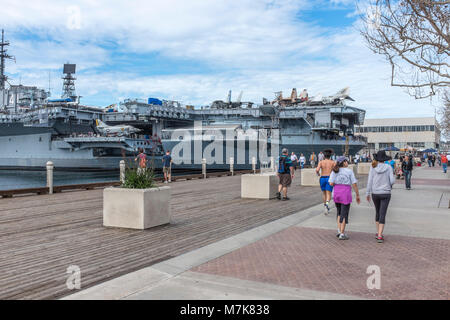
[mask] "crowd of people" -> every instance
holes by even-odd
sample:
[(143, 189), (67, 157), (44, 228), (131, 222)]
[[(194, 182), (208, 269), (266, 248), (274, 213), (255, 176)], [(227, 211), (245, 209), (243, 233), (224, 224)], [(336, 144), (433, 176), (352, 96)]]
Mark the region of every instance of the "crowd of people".
[[(348, 240), (350, 236), (344, 231), (349, 221), (349, 216), (352, 200), (352, 188), (355, 193), (356, 203), (360, 204), (360, 198), (357, 180), (352, 169), (349, 169), (350, 159), (344, 156), (337, 156), (329, 149), (320, 152), (317, 156), (313, 151), (309, 157), (309, 164), (317, 173), (322, 194), (325, 215), (330, 214), (330, 202), (332, 197), (335, 204), (337, 213), (337, 236), (339, 240)], [(373, 202), (375, 210), (375, 223), (376, 231), (375, 238), (378, 243), (384, 243), (383, 233), (390, 200), (392, 188), (399, 174), (405, 179), (405, 190), (411, 190), (411, 178), (414, 165), (413, 154), (395, 157), (400, 161), (396, 161), (387, 155), (385, 151), (381, 150), (371, 156), (367, 154), (358, 155), (353, 158), (355, 163), (364, 162), (371, 162), (366, 189), (366, 201)], [(288, 150), (284, 148), (280, 157), (278, 169), (279, 185), (277, 198), (284, 201), (289, 200), (288, 191), (294, 177), (297, 166), (303, 170), (307, 161), (303, 154), (297, 155), (293, 152), (289, 155)], [(439, 159), (446, 173), (449, 158), (450, 156), (442, 155)]]
[[(294, 170), (297, 170), (298, 167), (302, 169), (308, 166), (312, 168), (316, 168), (320, 162), (325, 159), (325, 154), (323, 150), (318, 154), (312, 152), (307, 159), (303, 153), (297, 155), (293, 152), (291, 152), (290, 159), (292, 163)], [(370, 162), (372, 158), (368, 155), (356, 155), (353, 160), (355, 164), (359, 162)], [(336, 161), (338, 155), (332, 153), (330, 157), (331, 160)]]
[[(322, 195), (325, 215), (330, 214), (330, 202), (332, 197), (337, 211), (337, 236), (340, 241), (350, 239), (345, 230), (349, 220), (350, 207), (352, 202), (352, 188), (356, 196), (356, 203), (360, 204), (360, 198), (357, 180), (352, 169), (347, 168), (352, 161), (345, 156), (336, 156), (331, 149), (321, 151), (317, 155), (313, 151), (307, 159), (302, 152), (298, 156), (293, 152), (289, 153), (287, 149), (283, 147), (279, 162), (278, 169), (279, 185), (276, 197), (283, 201), (289, 200), (288, 189), (291, 185), (297, 168), (304, 169), (307, 163), (314, 169), (318, 177)], [(366, 189), (366, 200), (373, 203), (375, 208), (376, 240), (380, 243), (384, 242), (383, 233), (393, 185), (397, 179), (405, 179), (405, 190), (411, 190), (411, 176), (415, 165), (413, 154), (397, 155), (393, 158), (388, 156), (385, 151), (381, 150), (371, 156), (367, 154), (356, 155), (353, 159), (355, 164), (362, 162), (371, 162)], [(420, 161), (428, 163), (431, 168), (437, 162), (443, 169), (443, 173), (447, 172), (450, 154), (424, 154)], [(172, 158), (168, 149), (162, 159), (164, 179), (165, 184), (171, 181)], [(147, 158), (142, 148), (135, 160), (138, 164), (140, 170), (144, 170), (147, 166)]]

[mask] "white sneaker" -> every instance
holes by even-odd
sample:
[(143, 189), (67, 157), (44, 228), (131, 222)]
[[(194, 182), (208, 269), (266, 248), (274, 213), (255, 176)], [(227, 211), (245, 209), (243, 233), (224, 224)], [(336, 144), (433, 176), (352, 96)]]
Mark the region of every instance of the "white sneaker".
[(167, 182), (169, 181), (164, 181), (165, 184), (169, 183)]
[(348, 235), (347, 235), (343, 233), (341, 233), (339, 237), (339, 240), (348, 240), (349, 239)]
[(324, 214), (327, 215), (330, 213), (329, 205), (326, 203), (324, 204), (325, 210)]
[(169, 178), (168, 182), (170, 183), (171, 181)]

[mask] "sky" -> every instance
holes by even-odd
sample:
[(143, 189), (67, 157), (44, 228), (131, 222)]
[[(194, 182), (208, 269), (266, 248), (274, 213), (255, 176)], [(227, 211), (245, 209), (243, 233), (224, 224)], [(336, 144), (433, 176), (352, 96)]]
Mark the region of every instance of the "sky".
[(350, 87), (350, 96), (357, 101), (348, 104), (366, 110), (366, 118), (382, 118), (434, 116), (439, 100), (416, 100), (400, 88), (390, 86), (390, 67), (383, 57), (369, 51), (358, 30), (359, 18), (354, 0), (167, 0), (163, 1), (149, 0), (42, 0), (28, 1), (25, 9), (23, 2), (15, 0), (0, 0), (1, 15), (0, 28), (5, 29), (6, 39), (10, 41), (9, 54), (14, 55), (17, 61), (7, 63), (7, 73), (12, 84), (36, 85), (51, 90), (52, 98), (60, 98), (62, 91), (62, 66), (68, 62), (77, 64), (76, 90), (84, 105), (107, 106), (127, 99), (155, 97), (197, 106), (207, 105), (216, 100), (225, 100), (230, 89), (234, 101), (243, 90), (242, 100), (262, 104), (262, 98), (273, 99), (278, 90), (288, 97), (293, 87), (299, 92), (306, 88), (310, 97), (320, 94), (324, 96), (332, 95), (344, 87)]

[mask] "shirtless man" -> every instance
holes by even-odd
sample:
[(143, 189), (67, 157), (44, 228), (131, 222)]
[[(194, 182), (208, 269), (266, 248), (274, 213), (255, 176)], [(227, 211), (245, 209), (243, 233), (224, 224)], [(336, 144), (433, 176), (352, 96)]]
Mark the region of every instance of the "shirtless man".
[(323, 195), (323, 199), (325, 210), (325, 215), (328, 215), (330, 210), (329, 206), (329, 202), (331, 199), (331, 195), (333, 188), (328, 182), (330, 176), (333, 168), (335, 166), (335, 162), (330, 159), (333, 151), (329, 149), (323, 151), (324, 156), (324, 160), (320, 161), (316, 169), (317, 176), (320, 176), (320, 185)]

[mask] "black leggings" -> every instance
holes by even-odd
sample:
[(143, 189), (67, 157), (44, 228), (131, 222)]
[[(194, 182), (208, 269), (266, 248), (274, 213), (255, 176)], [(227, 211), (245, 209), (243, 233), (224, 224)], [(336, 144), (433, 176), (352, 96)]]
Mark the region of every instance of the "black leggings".
[(387, 209), (391, 198), (391, 194), (372, 194), (372, 198), (375, 206), (376, 212), (376, 218), (375, 220), (381, 224), (385, 224), (385, 218), (387, 213)]
[(340, 223), (343, 223), (345, 218), (345, 223), (349, 224), (348, 223), (348, 217), (350, 208), (350, 204), (347, 204), (335, 203), (335, 205), (337, 209), (337, 215), (340, 219), (339, 220)]

